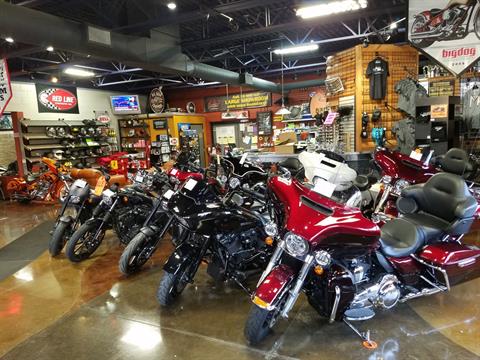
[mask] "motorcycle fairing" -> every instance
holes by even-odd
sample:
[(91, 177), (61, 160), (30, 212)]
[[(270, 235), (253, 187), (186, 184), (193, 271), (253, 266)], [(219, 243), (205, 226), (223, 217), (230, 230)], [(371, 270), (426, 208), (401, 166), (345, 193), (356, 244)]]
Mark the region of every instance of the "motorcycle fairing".
[(426, 166), (420, 161), (413, 159), (406, 155), (396, 151), (391, 151), (387, 149), (383, 149), (375, 151), (374, 159), (377, 164), (382, 170), (384, 174), (391, 177), (394, 179), (402, 178), (412, 184), (420, 183), (424, 183), (433, 175), (438, 172), (433, 166)]
[[(275, 195), (284, 205), (287, 209), (286, 213), (285, 226), (288, 230), (304, 238), (314, 247), (323, 242), (330, 236), (335, 236), (338, 240), (337, 245), (346, 245), (341, 239), (343, 234), (347, 238), (354, 236), (363, 237), (371, 247), (377, 247), (380, 234), (380, 229), (376, 224), (365, 218), (360, 210), (347, 207), (321, 195), (308, 188), (295, 179), (287, 180), (277, 176), (270, 179), (269, 184)], [(365, 246), (365, 240), (362, 245)]]
[(201, 180), (203, 179), (203, 175), (201, 173), (186, 171), (181, 170), (174, 167), (168, 171), (168, 176), (173, 176), (179, 180), (180, 182), (184, 182), (185, 181), (189, 178), (193, 178), (197, 180)]

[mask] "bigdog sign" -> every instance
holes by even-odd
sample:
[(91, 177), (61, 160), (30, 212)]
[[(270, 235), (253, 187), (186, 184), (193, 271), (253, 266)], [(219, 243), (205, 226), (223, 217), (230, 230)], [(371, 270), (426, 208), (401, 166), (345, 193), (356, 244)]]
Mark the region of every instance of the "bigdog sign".
[(10, 80), (7, 63), (6, 59), (0, 59), (0, 116), (2, 115), (12, 96), (12, 92)]
[(77, 92), (75, 87), (58, 86), (57, 85), (53, 86), (40, 84), (36, 84), (36, 88), (38, 108), (40, 113), (69, 113), (78, 114), (79, 112), (77, 96)]
[(430, 56), (455, 75), (461, 74), (480, 58), (480, 0), (409, 0), (409, 39), (412, 44)]

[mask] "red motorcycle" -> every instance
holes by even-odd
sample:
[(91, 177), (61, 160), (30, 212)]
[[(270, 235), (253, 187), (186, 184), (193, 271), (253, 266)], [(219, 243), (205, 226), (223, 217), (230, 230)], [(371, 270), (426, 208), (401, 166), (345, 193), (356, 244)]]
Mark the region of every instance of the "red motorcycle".
[(390, 309), (400, 302), (449, 290), (452, 285), (480, 276), (480, 249), (461, 244), (460, 240), (469, 230), (474, 220), (480, 217), (477, 202), (471, 195), (463, 179), (453, 174), (439, 173), (430, 178), (425, 184), (409, 186), (403, 190), (398, 205), (403, 217), (389, 221), (380, 229), (375, 222), (365, 217), (359, 209), (350, 208), (331, 198), (320, 195), (309, 186), (294, 179), (274, 177), (269, 180), (269, 190), (276, 206), (274, 211), (277, 223), (284, 225), (278, 236), (278, 245), (252, 296), (253, 305), (246, 322), (244, 333), (250, 343), (256, 344), (266, 337), (279, 318), (286, 318), (302, 290), (318, 313), (331, 321), (343, 321), (361, 337), (366, 348), (373, 348), (377, 346), (370, 338), (369, 332), (360, 332), (351, 322), (372, 319), (377, 309)]
[(477, 37), (480, 39), (480, 7), (475, 11), (476, 5), (480, 3), (480, 0), (454, 0), (449, 2), (445, 9), (440, 9), (436, 8), (422, 12), (414, 17), (411, 29), (411, 40), (413, 44), (421, 48), (426, 48), (432, 45), (436, 41), (456, 40), (466, 38), (470, 32), (470, 26), (473, 25), (473, 29)]
[[(373, 213), (373, 219), (378, 222), (387, 220), (390, 217), (397, 217), (398, 213), (395, 203), (404, 188), (411, 185), (424, 183), (435, 174), (443, 171), (461, 176), (466, 179), (471, 179), (475, 177), (477, 170), (476, 165), (469, 158), (467, 154), (464, 150), (456, 148), (450, 149), (445, 155), (437, 157), (432, 165), (429, 157), (423, 162), (412, 158), (397, 151), (391, 151), (385, 148), (380, 148), (375, 151), (374, 158), (374, 166), (380, 173), (382, 186), (377, 198)], [(474, 194), (474, 183), (469, 181), (468, 185)]]

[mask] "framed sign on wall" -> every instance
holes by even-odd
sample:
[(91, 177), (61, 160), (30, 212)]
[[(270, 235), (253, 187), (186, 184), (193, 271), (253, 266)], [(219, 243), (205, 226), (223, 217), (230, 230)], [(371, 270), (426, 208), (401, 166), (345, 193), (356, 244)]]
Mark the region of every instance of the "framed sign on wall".
[(264, 112), (258, 112), (257, 115), (258, 135), (267, 136), (271, 135), (272, 133), (272, 112), (268, 111)]
[(77, 93), (76, 87), (57, 85), (50, 85), (40, 84), (36, 83), (36, 90), (38, 109), (39, 113), (65, 113), (78, 114), (79, 112)]

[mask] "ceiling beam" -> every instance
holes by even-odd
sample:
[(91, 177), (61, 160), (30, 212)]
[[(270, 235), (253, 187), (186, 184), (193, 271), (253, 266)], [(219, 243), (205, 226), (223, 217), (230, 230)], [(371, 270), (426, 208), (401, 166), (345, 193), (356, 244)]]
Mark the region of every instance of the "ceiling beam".
[(289, 31), (301, 28), (306, 28), (310, 27), (314, 24), (322, 26), (337, 24), (341, 21), (346, 21), (358, 19), (360, 17), (376, 16), (387, 13), (404, 12), (405, 8), (404, 6), (397, 6), (389, 8), (383, 8), (364, 11), (358, 11), (333, 15), (326, 18), (322, 18), (321, 23), (318, 18), (301, 20), (259, 28), (251, 29), (212, 38), (191, 40), (182, 42), (182, 47), (195, 48), (200, 48), (207, 47), (214, 44), (234, 41), (271, 33), (277, 33), (285, 31)]

